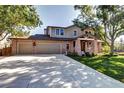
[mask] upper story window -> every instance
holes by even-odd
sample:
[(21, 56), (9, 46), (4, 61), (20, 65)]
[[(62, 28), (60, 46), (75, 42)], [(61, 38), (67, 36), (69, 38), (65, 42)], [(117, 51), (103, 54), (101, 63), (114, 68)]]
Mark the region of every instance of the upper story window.
[(84, 29), (81, 29), (82, 32)]
[(92, 34), (90, 31), (89, 34)]
[(62, 29), (60, 29), (60, 35), (64, 35), (64, 30)]
[(56, 35), (59, 35), (59, 29), (56, 29)]
[(91, 31), (85, 31), (85, 34), (92, 34)]
[(88, 31), (85, 31), (85, 34), (88, 34)]
[(74, 31), (73, 36), (77, 36), (77, 31)]

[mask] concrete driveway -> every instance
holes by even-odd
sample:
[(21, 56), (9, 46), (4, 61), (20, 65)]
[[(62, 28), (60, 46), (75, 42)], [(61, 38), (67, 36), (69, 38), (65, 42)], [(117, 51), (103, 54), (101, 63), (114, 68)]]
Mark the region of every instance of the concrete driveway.
[(76, 61), (68, 57), (63, 55), (52, 54), (50, 55), (40, 55), (14, 56), (4, 58), (0, 60), (0, 87), (8, 88), (21, 88), (19, 87), (26, 88), (63, 88), (67, 87), (82, 88), (91, 88), (100, 87), (104, 88), (115, 87), (124, 87), (124, 84), (98, 72)]

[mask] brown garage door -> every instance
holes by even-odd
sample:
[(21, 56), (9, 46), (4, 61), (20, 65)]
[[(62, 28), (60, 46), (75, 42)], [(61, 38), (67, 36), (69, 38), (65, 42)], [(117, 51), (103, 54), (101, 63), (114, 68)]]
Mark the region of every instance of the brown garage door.
[(51, 43), (46, 44), (48, 43), (42, 44), (44, 43), (39, 43), (36, 45), (35, 52), (35, 53), (40, 54), (57, 54), (61, 53), (61, 44), (52, 43), (50, 44)]

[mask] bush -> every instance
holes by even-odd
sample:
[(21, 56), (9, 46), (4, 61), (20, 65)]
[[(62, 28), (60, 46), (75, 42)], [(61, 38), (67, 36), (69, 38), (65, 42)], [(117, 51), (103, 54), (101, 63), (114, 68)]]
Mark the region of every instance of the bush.
[(93, 53), (92, 54), (93, 57), (97, 55)]
[(110, 47), (106, 45), (107, 46), (103, 46), (102, 52), (105, 53), (109, 53), (110, 51)]
[(88, 52), (87, 52), (85, 54), (87, 57), (91, 57), (93, 55), (91, 54)]
[(78, 54), (76, 52), (72, 53), (73, 52), (68, 52), (67, 56), (71, 55), (72, 56), (77, 56)]
[(114, 56), (118, 56), (118, 54), (110, 55), (111, 54), (106, 54), (102, 56), (109, 57)]
[[(94, 53), (90, 54), (89, 52), (85, 52), (85, 53), (86, 54), (81, 56), (92, 57), (96, 56)], [(68, 52), (67, 56), (78, 56), (78, 55), (75, 51), (75, 53)]]
[(92, 57), (96, 56), (94, 53), (90, 54), (91, 53), (87, 52), (84, 54), (88, 57)]

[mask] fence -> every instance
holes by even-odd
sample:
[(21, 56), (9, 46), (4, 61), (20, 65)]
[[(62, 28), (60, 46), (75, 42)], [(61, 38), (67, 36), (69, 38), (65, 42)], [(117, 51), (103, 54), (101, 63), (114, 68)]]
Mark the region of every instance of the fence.
[(10, 56), (12, 51), (10, 50), (13, 48), (9, 47), (5, 47), (7, 48), (0, 49), (0, 56)]

